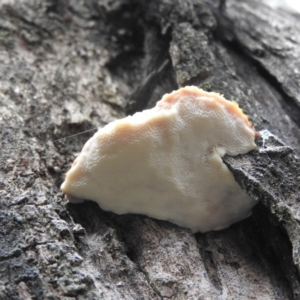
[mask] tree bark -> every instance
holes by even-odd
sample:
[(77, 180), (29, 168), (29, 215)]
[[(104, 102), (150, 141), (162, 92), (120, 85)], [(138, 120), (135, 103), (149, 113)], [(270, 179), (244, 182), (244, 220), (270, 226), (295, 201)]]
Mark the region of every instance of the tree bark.
[[(206, 0), (155, 0), (151, 1), (109, 0), (70, 1), (56, 0), (3, 0), (0, 4), (0, 131), (2, 141), (0, 167), (0, 299), (241, 299), (300, 299), (300, 230), (299, 226), (300, 180), (300, 90), (300, 30), (299, 15), (284, 10), (269, 7), (258, 0)], [(245, 155), (223, 159), (243, 189), (251, 196), (259, 201), (251, 217), (223, 231), (193, 234), (190, 230), (165, 222), (138, 215), (118, 215), (101, 210), (96, 203), (68, 204), (59, 188), (65, 173), (85, 142), (96, 130), (109, 122), (133, 112), (154, 106), (163, 94), (185, 85), (195, 85), (206, 90), (220, 92), (228, 99), (237, 101), (261, 135), (256, 141), (257, 149)]]

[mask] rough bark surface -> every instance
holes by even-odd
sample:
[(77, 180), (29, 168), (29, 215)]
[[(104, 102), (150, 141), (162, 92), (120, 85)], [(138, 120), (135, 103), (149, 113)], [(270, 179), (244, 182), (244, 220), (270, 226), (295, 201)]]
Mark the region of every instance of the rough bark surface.
[[(184, 0), (155, 0), (151, 1), (115, 0), (64, 1), (50, 0), (2, 0), (0, 4), (0, 131), (2, 145), (0, 157), (0, 299), (241, 299), (300, 299), (300, 191), (300, 129), (300, 64), (300, 16), (281, 9), (276, 10), (266, 6), (259, 0), (220, 1)], [(117, 215), (101, 210), (95, 203), (87, 202), (76, 205), (67, 204), (59, 189), (64, 174), (85, 142), (95, 129), (135, 111), (152, 106), (165, 93), (182, 86), (192, 84), (209, 91), (217, 91), (238, 102), (261, 133), (256, 150), (242, 156), (223, 158), (237, 181), (247, 193), (259, 201), (251, 217), (223, 231), (193, 234), (188, 230), (166, 222), (135, 215)]]

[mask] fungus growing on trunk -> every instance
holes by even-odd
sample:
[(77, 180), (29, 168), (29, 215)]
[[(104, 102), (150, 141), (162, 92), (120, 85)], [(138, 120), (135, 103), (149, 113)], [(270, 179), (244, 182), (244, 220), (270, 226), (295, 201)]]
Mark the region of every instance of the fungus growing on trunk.
[(217, 93), (209, 93), (192, 86), (180, 89), (164, 96), (155, 107), (113, 122), (100, 129), (85, 145), (68, 172), (61, 188), (71, 202), (80, 199), (89, 199), (97, 202), (102, 209), (112, 211), (119, 214), (131, 213), (144, 214), (157, 219), (166, 220), (182, 226), (191, 228), (194, 232), (203, 232), (222, 229), (249, 216), (252, 208), (258, 202), (246, 194), (237, 183), (232, 174), (221, 159), (226, 154), (232, 156), (245, 153), (257, 147), (254, 142), (256, 131), (236, 103), (227, 100)]

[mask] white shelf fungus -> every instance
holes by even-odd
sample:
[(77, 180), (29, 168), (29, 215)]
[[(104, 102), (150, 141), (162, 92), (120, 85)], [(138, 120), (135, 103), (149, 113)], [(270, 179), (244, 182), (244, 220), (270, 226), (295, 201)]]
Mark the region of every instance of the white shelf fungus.
[(61, 188), (71, 201), (75, 202), (78, 198), (96, 201), (102, 209), (112, 211), (119, 214), (131, 213), (144, 214), (154, 218), (166, 220), (182, 226), (191, 228), (194, 232), (203, 232), (222, 229), (249, 216), (256, 201), (248, 196), (240, 187), (221, 158), (226, 154), (232, 156), (245, 153), (255, 148), (254, 138), (256, 133), (251, 124), (236, 103), (227, 100), (217, 93), (209, 93), (192, 86), (180, 89), (164, 96), (155, 107), (113, 122), (102, 128), (88, 141), (68, 172)]

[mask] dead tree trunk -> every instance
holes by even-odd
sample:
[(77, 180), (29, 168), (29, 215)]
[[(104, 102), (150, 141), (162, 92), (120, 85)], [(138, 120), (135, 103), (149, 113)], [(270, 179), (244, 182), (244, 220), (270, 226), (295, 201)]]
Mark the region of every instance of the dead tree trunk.
[[(290, 12), (268, 7), (258, 0), (173, 0), (115, 0), (68, 1), (64, 0), (2, 0), (0, 4), (0, 103), (1, 154), (0, 167), (0, 299), (248, 299), (300, 299), (300, 222), (299, 203), (300, 162), (296, 155), (300, 155), (300, 17)], [(249, 195), (260, 201), (250, 218), (222, 231), (194, 235), (188, 230), (169, 223), (135, 215), (118, 215), (103, 211), (92, 202), (75, 205), (68, 204), (59, 189), (64, 173), (93, 131), (78, 135), (72, 135), (99, 127), (117, 118), (153, 105), (165, 93), (186, 85), (195, 85), (209, 91), (216, 91), (239, 103), (261, 134), (255, 151), (239, 157), (225, 157), (224, 161), (233, 172), (238, 182)]]

